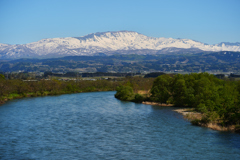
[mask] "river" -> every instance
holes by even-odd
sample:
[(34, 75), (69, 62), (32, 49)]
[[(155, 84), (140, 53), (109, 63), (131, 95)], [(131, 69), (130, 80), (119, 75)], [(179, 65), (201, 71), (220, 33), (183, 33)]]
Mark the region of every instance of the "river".
[(114, 98), (115, 92), (93, 92), (91, 93), (68, 94), (66, 95), (39, 97), (14, 100), (0, 106), (0, 159), (85, 159), (89, 160), (104, 159), (144, 160), (149, 159), (153, 160), (158, 159), (240, 159), (240, 135), (235, 133), (215, 131), (210, 129), (192, 125), (179, 114), (173, 111), (173, 107), (163, 107), (132, 103), (133, 102), (123, 102)]

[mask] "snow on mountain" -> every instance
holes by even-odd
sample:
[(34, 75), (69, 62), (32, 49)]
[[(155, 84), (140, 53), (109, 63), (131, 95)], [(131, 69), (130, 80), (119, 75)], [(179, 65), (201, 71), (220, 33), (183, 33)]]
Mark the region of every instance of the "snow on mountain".
[(240, 42), (232, 43), (226, 42), (222, 42), (216, 45), (219, 46), (226, 45), (229, 46), (240, 46)]
[[(182, 49), (186, 50), (191, 49), (191, 50), (196, 49), (200, 51), (240, 51), (240, 43), (232, 43), (224, 42), (214, 45), (208, 45), (203, 43), (188, 39), (159, 38), (150, 37), (140, 34), (136, 32), (126, 31), (119, 31), (117, 32), (103, 32), (93, 33), (85, 36), (79, 37), (56, 38), (44, 39), (39, 41), (26, 44), (22, 45), (14, 45), (0, 44), (0, 58), (23, 58), (30, 57), (28, 58), (43, 57), (60, 57), (72, 55), (94, 55), (99, 53), (103, 53), (108, 54), (118, 51), (122, 52), (124, 51), (145, 50), (153, 50), (158, 51), (164, 50), (164, 53), (171, 52), (171, 48), (175, 48)], [(140, 52), (144, 55), (144, 51)]]

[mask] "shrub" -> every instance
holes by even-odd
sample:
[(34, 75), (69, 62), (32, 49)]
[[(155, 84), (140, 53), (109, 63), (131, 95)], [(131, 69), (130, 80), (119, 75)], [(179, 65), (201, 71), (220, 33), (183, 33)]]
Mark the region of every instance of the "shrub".
[(199, 125), (200, 121), (199, 119), (195, 119), (190, 122), (194, 125)]
[(144, 101), (144, 97), (140, 94), (136, 94), (134, 100), (135, 102), (140, 103)]
[(118, 86), (116, 90), (117, 90), (117, 94), (116, 92), (115, 97), (121, 100), (128, 101), (130, 101), (134, 99), (134, 93), (132, 87), (128, 86)]

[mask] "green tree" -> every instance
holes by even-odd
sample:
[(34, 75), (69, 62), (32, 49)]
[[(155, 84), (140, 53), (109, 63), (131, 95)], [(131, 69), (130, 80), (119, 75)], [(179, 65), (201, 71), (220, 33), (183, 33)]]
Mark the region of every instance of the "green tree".
[(144, 101), (144, 97), (140, 94), (136, 94), (134, 98), (134, 100), (135, 102), (140, 103)]
[(197, 107), (199, 111), (203, 112), (208, 111), (214, 111), (219, 104), (219, 95), (218, 90), (220, 86), (217, 85), (206, 76), (204, 76), (199, 79), (199, 80), (196, 81), (195, 86), (195, 106), (193, 107)]
[(157, 77), (153, 83), (153, 85), (151, 89), (151, 92), (152, 96), (151, 96), (153, 100), (158, 102), (165, 103), (168, 101), (171, 96), (171, 89), (172, 77), (171, 77), (168, 75), (162, 75), (158, 77)]
[(187, 88), (185, 83), (185, 79), (184, 79), (183, 75), (178, 74), (178, 75), (175, 76), (173, 81), (172, 90), (173, 94), (174, 104), (178, 106), (185, 106), (186, 104), (185, 100), (186, 98), (186, 92)]
[(220, 104), (218, 108), (218, 112), (220, 115), (224, 123), (229, 124), (238, 124), (240, 123), (240, 119), (239, 115), (240, 113), (239, 100), (239, 93), (235, 84), (231, 82), (226, 82), (226, 84), (219, 90), (220, 98)]
[(115, 97), (121, 100), (128, 101), (130, 101), (134, 99), (134, 93), (132, 87), (128, 86), (124, 86), (120, 85), (122, 86), (118, 86), (116, 90), (117, 90), (117, 94), (116, 92)]

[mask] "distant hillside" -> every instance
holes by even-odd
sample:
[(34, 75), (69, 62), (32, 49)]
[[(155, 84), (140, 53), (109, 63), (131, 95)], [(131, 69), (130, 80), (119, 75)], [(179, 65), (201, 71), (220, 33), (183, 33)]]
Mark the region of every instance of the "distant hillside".
[(162, 72), (204, 72), (208, 71), (219, 72), (229, 72), (240, 73), (240, 52), (228, 52), (223, 51), (219, 52), (203, 52), (196, 54), (169, 54), (147, 55), (139, 55), (133, 54), (125, 55), (117, 54), (109, 56), (71, 56), (59, 58), (43, 59), (27, 59), (5, 60), (0, 60), (0, 72), (43, 72), (47, 71), (58, 72), (103, 72), (136, 73), (157, 72), (161, 71)]

